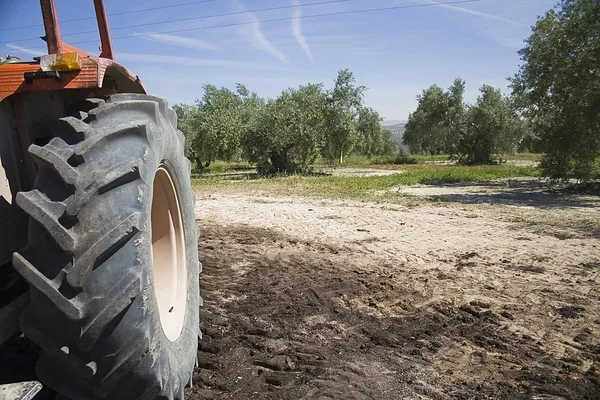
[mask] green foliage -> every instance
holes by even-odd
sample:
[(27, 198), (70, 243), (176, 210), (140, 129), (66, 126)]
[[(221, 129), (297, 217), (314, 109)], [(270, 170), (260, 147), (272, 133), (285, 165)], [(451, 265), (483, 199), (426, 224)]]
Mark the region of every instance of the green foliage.
[(412, 156), (402, 149), (400, 149), (392, 162), (392, 164), (402, 165), (407, 164), (417, 164), (420, 162), (419, 161), (416, 157)]
[(230, 160), (239, 155), (240, 133), (244, 124), (241, 111), (242, 100), (239, 94), (224, 88), (219, 89), (213, 85), (206, 84), (204, 88), (204, 94), (202, 99), (197, 101), (195, 106), (180, 105), (175, 108), (179, 121), (179, 126), (186, 137), (186, 155), (196, 162), (198, 169), (207, 168), (213, 160), (217, 159)]
[(448, 112), (448, 106), (447, 95), (442, 88), (436, 85), (432, 85), (421, 94), (417, 96), (418, 103), (417, 110), (409, 115), (403, 139), (403, 143), (408, 146), (412, 153), (419, 153), (438, 154), (445, 150), (446, 115)]
[[(442, 130), (444, 147), (444, 151), (451, 155), (464, 153), (461, 144), (465, 144), (465, 141), (461, 141), (467, 122), (467, 109), (464, 102), (464, 94), (466, 82), (460, 78), (456, 78), (445, 94), (447, 105), (445, 119), (445, 130)], [(466, 143), (469, 145), (472, 143)]]
[(437, 154), (446, 153), (462, 162), (470, 164), (481, 164), (490, 163), (494, 154), (511, 153), (515, 151), (524, 133), (524, 123), (513, 111), (511, 101), (503, 96), (499, 90), (487, 85), (481, 88), (481, 94), (475, 105), (465, 105), (463, 99), (465, 88), (465, 81), (457, 78), (446, 92), (437, 85), (432, 85), (417, 97), (418, 103), (417, 110), (409, 116), (403, 141), (413, 153)]
[(357, 152), (368, 157), (379, 155), (389, 155), (394, 153), (397, 147), (394, 141), (391, 131), (382, 128), (381, 123), (382, 119), (378, 113), (372, 108), (361, 108), (358, 114), (357, 129), (360, 136), (357, 146)]
[[(522, 138), (518, 146), (518, 153), (539, 153), (543, 152), (542, 142), (539, 133), (535, 131), (532, 121), (530, 119), (522, 120), (521, 129), (522, 127)], [(514, 98), (513, 101), (514, 104)]]
[(382, 138), (381, 140), (382, 144), (380, 155), (391, 155), (397, 152), (399, 149), (391, 131), (383, 128), (381, 132)]
[(359, 142), (360, 138), (360, 134), (357, 128), (357, 120), (360, 108), (362, 108), (363, 96), (366, 89), (364, 86), (356, 86), (353, 74), (348, 70), (340, 70), (333, 88), (328, 94), (325, 110), (325, 134), (322, 141), (321, 150), (322, 156), (333, 164), (339, 159), (340, 164), (343, 163), (344, 156), (350, 153)]
[(457, 143), (465, 125), (465, 106), (463, 101), (465, 86), (465, 80), (457, 78), (446, 92), (437, 85), (432, 85), (417, 97), (418, 103), (417, 110), (409, 116), (403, 140), (412, 153), (438, 154), (443, 153), (455, 153), (457, 149)]
[(472, 164), (481, 164), (490, 163), (494, 154), (514, 153), (518, 143), (522, 137), (522, 123), (512, 111), (509, 100), (501, 95), (500, 90), (487, 85), (483, 85), (479, 96), (475, 105), (468, 107), (465, 118), (467, 122), (466, 128), (460, 130), (454, 141), (453, 151), (460, 161)]
[(194, 132), (193, 126), (191, 121), (192, 119), (192, 114), (195, 110), (194, 106), (183, 104), (175, 104), (172, 108), (176, 113), (178, 121), (178, 129), (183, 132), (186, 139), (185, 142), (185, 147), (184, 151), (185, 155), (188, 159), (195, 160), (194, 153), (192, 149), (192, 143)]
[(519, 53), (523, 62), (512, 82), (513, 94), (518, 105), (532, 122), (532, 127), (545, 154), (541, 164), (544, 174), (554, 179), (569, 177), (588, 178), (598, 172), (598, 158), (600, 152), (600, 4), (597, 0), (563, 0), (557, 8), (549, 11), (538, 20), (525, 46)]
[(314, 162), (319, 153), (319, 144), (322, 140), (324, 129), (324, 121), (326, 96), (321, 84), (309, 84), (296, 89), (289, 89), (285, 91), (275, 100), (269, 101), (256, 119), (256, 123), (245, 133), (243, 142), (244, 152), (249, 161), (256, 164), (260, 173), (291, 173), (308, 169)]
[(364, 87), (356, 85), (353, 74), (348, 70), (340, 70), (332, 90), (325, 90), (322, 84), (311, 83), (298, 88), (285, 90), (275, 99), (265, 100), (239, 83), (234, 91), (205, 84), (203, 97), (193, 105), (175, 105), (180, 127), (186, 137), (186, 156), (195, 161), (199, 170), (209, 167), (213, 160), (246, 160), (256, 165), (260, 173), (267, 174), (291, 173), (310, 170), (319, 155), (334, 165), (338, 159), (340, 163), (353, 151), (370, 156), (396, 153), (396, 146), (390, 132), (380, 129), (381, 118), (376, 111), (363, 107)]

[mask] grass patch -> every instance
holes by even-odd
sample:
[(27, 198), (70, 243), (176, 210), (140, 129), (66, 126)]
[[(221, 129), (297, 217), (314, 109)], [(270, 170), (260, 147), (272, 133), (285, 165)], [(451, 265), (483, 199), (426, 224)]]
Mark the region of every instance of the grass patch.
[(504, 178), (530, 176), (538, 176), (537, 168), (506, 165), (480, 166), (466, 166), (423, 164), (402, 166), (403, 173), (381, 176), (302, 176), (298, 175), (283, 177), (235, 180), (229, 180), (216, 177), (204, 177), (200, 179), (191, 179), (194, 187), (201, 190), (209, 188), (240, 191), (253, 190), (266, 191), (270, 193), (282, 195), (304, 195), (337, 198), (373, 199), (375, 197), (381, 197), (381, 193), (394, 187), (421, 184), (441, 184), (482, 181)]
[[(396, 170), (400, 169), (403, 170), (410, 168), (410, 164), (433, 164), (440, 163), (447, 164), (449, 155), (413, 155), (405, 152), (407, 162), (398, 163), (398, 155), (368, 157), (360, 155), (353, 155), (346, 157), (344, 164), (340, 168), (370, 168)], [(212, 175), (241, 173), (254, 170), (255, 166), (247, 162), (242, 161), (236, 162), (230, 162), (218, 160), (212, 162), (210, 166), (201, 171), (194, 169), (192, 173), (192, 178), (203, 178)], [(541, 158), (541, 154), (527, 153), (521, 153), (503, 157), (504, 160), (511, 161), (528, 161), (537, 162)], [(324, 160), (318, 159), (313, 169), (317, 170), (330, 167)], [(468, 167), (469, 169), (480, 168), (499, 167), (492, 164), (492, 166), (482, 166)]]
[(518, 161), (525, 161), (538, 162), (542, 159), (542, 154), (536, 153), (518, 153), (516, 154), (510, 155), (506, 155), (502, 157), (504, 160), (513, 161), (513, 160)]
[[(386, 156), (376, 156), (369, 158), (365, 156), (357, 155), (353, 155), (346, 157), (342, 167), (369, 168), (396, 169), (397, 154)], [(406, 153), (406, 157), (410, 158), (411, 162), (407, 162), (402, 164), (424, 164), (447, 163), (452, 163), (453, 161), (449, 159), (449, 155), (445, 154), (432, 155), (412, 154)], [(510, 162), (519, 161), (539, 162), (542, 155), (534, 153), (519, 153), (510, 155), (501, 155), (502, 160)], [(318, 160), (316, 167), (321, 168), (329, 167), (325, 161)], [(497, 159), (501, 156), (494, 155), (493, 159)]]
[(436, 162), (441, 162), (448, 161), (449, 159), (449, 155), (444, 154), (438, 155), (424, 155), (418, 154), (420, 155), (414, 155), (414, 156), (417, 160), (419, 163)]
[[(528, 177), (539, 177), (539, 170), (534, 167), (521, 167), (508, 164), (485, 166), (463, 166), (437, 164), (401, 165), (403, 173), (383, 176), (304, 176), (298, 175), (272, 178), (230, 179), (226, 176), (208, 174), (192, 180), (192, 184), (198, 193), (229, 192), (235, 194), (242, 192), (265, 197), (255, 201), (269, 203), (268, 196), (299, 196), (323, 198), (342, 199), (398, 204), (409, 208), (418, 207), (424, 204), (435, 204), (439, 206), (449, 206), (453, 204), (420, 197), (407, 195), (389, 189), (401, 186), (420, 184), (456, 184), (491, 180), (505, 178)], [(487, 210), (498, 219), (538, 229), (540, 233), (552, 235), (555, 229), (570, 229), (586, 237), (600, 237), (600, 220), (597, 213), (591, 213), (587, 210), (558, 210), (525, 209), (495, 205), (465, 204), (460, 206), (465, 210)], [(597, 194), (597, 184), (563, 190), (568, 194), (573, 190), (578, 194)]]
[(206, 175), (217, 174), (232, 173), (251, 170), (255, 167), (246, 162), (230, 162), (217, 160), (211, 163), (210, 167), (204, 169), (200, 172), (199, 170), (195, 169), (193, 170), (192, 177), (198, 177)]

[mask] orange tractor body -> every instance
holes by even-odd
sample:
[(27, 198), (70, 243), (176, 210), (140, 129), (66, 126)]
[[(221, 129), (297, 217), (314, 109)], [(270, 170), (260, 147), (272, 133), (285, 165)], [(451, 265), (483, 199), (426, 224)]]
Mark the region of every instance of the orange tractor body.
[(62, 41), (57, 16), (55, 0), (41, 0), (41, 6), (46, 34), (45, 38), (49, 55), (77, 54), (79, 59), (79, 66), (66, 71), (44, 70), (40, 67), (40, 61), (11, 63), (0, 65), (0, 102), (15, 93), (49, 90), (78, 89), (102, 89), (116, 93), (120, 92), (135, 93), (146, 93), (139, 78), (121, 65), (114, 61), (114, 55), (103, 0), (94, 0), (101, 44), (101, 53), (98, 57), (87, 53)]
[[(148, 95), (137, 76), (115, 61), (103, 0), (94, 0), (100, 38), (100, 56), (91, 55), (62, 41), (57, 16), (55, 0), (40, 0), (48, 53), (26, 63), (15, 57), (0, 60), (0, 342), (29, 339), (41, 349), (36, 366), (36, 379), (61, 395), (77, 400), (128, 399), (183, 399), (185, 387), (191, 384), (200, 334), (198, 310), (202, 302), (199, 292), (198, 232), (194, 211), (194, 196), (190, 182), (191, 163), (184, 157), (185, 137), (177, 128), (177, 115), (164, 99)], [(42, 386), (37, 380), (22, 384), (0, 385), (0, 399), (30, 399)]]

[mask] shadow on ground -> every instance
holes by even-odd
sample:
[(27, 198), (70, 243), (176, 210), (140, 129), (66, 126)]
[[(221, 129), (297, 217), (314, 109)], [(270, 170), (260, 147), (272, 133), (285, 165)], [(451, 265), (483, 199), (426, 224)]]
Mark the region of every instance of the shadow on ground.
[(588, 208), (600, 206), (600, 198), (598, 194), (593, 195), (583, 192), (584, 196), (563, 186), (550, 188), (546, 182), (532, 179), (503, 180), (484, 182), (447, 183), (435, 182), (425, 186), (413, 187), (404, 187), (399, 190), (404, 193), (425, 196), (436, 201), (453, 202), (469, 204), (487, 204), (537, 208), (542, 209), (571, 208)]
[[(399, 306), (427, 299), (381, 267), (367, 273), (354, 266), (357, 256), (345, 248), (294, 239), (268, 230), (239, 226), (203, 226), (201, 256), (204, 266), (202, 284), (204, 311), (201, 323), (204, 333), (199, 350), (200, 368), (194, 375), (196, 385), (185, 394), (193, 399), (391, 399), (408, 398), (451, 399), (593, 399), (600, 391), (600, 383), (593, 368), (586, 373), (579, 372), (580, 359), (564, 360), (546, 350), (543, 343), (504, 328), (512, 317), (509, 312), (498, 314), (482, 305), (465, 306), (439, 305), (416, 309), (406, 306), (405, 317), (386, 317), (377, 313), (377, 302), (383, 299), (398, 301)], [(456, 349), (480, 349), (471, 353), (469, 365), (458, 365), (445, 361), (445, 356)], [(600, 361), (598, 346), (591, 343), (583, 345), (585, 357)], [(358, 308), (353, 299), (372, 295), (371, 304)]]

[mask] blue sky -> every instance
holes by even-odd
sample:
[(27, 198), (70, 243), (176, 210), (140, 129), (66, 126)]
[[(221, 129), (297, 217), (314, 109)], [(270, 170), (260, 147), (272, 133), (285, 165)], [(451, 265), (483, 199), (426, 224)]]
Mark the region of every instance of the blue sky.
[[(388, 120), (405, 120), (416, 105), (416, 95), (433, 83), (447, 88), (456, 76), (467, 80), (466, 101), (476, 100), (479, 87), (485, 83), (506, 89), (506, 78), (516, 72), (519, 61), (517, 53), (537, 17), (553, 6), (556, 0), (487, 0), (439, 5), (452, 0), (353, 0), (333, 2), (329, 0), (132, 0), (105, 0), (117, 60), (139, 75), (150, 93), (166, 98), (170, 103), (193, 102), (202, 96), (202, 84), (207, 82), (232, 89), (238, 81), (263, 96), (275, 98), (283, 89), (310, 82), (322, 82), (331, 87), (338, 70), (347, 68), (354, 72), (358, 84), (368, 87), (365, 102)], [(42, 40), (22, 40), (43, 36), (43, 29), (39, 0), (0, 0), (0, 53), (14, 54), (25, 58), (46, 53)], [(80, 33), (97, 30), (95, 18), (82, 21), (66, 22), (61, 25), (64, 40), (97, 55), (99, 42), (97, 33)], [(94, 16), (92, 0), (56, 0), (60, 21)], [(298, 19), (292, 17), (378, 8), (427, 5), (428, 6)], [(164, 9), (111, 16), (111, 14), (163, 6), (172, 5)], [(290, 8), (268, 11), (252, 11), (261, 9), (294, 5)], [(283, 19), (272, 22), (250, 23), (270, 19)], [(237, 14), (205, 18), (213, 14)], [(164, 33), (175, 30), (188, 30), (184, 32)], [(215, 25), (230, 25), (216, 28), (207, 28)], [(36, 25), (20, 29), (8, 28)]]

